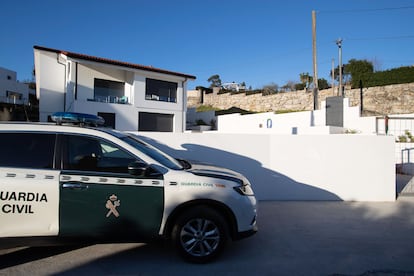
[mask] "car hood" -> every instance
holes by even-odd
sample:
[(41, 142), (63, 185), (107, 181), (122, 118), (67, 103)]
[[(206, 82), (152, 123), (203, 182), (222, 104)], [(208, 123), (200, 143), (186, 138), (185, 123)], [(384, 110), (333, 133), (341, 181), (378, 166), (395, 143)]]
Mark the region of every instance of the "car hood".
[(212, 177), (229, 180), (234, 181), (235, 181), (241, 184), (245, 183), (249, 183), (246, 177), (239, 173), (229, 169), (209, 164), (202, 163), (195, 161), (187, 161), (191, 164), (191, 168), (187, 169), (187, 171), (192, 173), (196, 175)]

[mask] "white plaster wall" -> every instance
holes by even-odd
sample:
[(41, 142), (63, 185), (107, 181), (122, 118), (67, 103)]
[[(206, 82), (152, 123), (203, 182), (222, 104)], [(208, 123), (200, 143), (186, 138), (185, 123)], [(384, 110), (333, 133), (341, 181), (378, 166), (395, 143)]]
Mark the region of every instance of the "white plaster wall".
[(35, 49), (34, 51), (36, 75), (36, 93), (39, 100), (39, 117), (40, 121), (47, 121), (47, 116), (55, 112), (64, 111), (65, 76), (66, 70), (65, 66), (57, 62), (57, 54), (49, 52), (42, 51)]
[(93, 114), (95, 115), (99, 112), (115, 113), (115, 124), (117, 130), (126, 131), (133, 131), (138, 129), (138, 110), (131, 105), (119, 104), (112, 104), (87, 101), (77, 101), (75, 107), (74, 112)]
[[(176, 78), (162, 74), (147, 72), (140, 72), (140, 74), (135, 74), (134, 83), (134, 91), (135, 97), (134, 106), (141, 112), (145, 112), (166, 114), (170, 114), (174, 115), (173, 124), (173, 128), (175, 132), (181, 132), (185, 130), (185, 124), (186, 110), (184, 92), (186, 88), (183, 84), (184, 78)], [(149, 78), (177, 83), (177, 103), (170, 102), (154, 101), (145, 99), (146, 85), (146, 78)]]
[(255, 190), (257, 198), (261, 200), (334, 200), (357, 201), (394, 201), (396, 197), (395, 184), (394, 141), (393, 137), (385, 136), (361, 135), (301, 135), (202, 133), (160, 133), (138, 132), (145, 140), (177, 157), (193, 160), (198, 160), (218, 165), (239, 171), (249, 178)]
[[(183, 96), (183, 88), (182, 81), (185, 79), (179, 78), (169, 78), (160, 74), (149, 74), (147, 73), (142, 75), (136, 73), (134, 82), (135, 86), (135, 91), (136, 99), (134, 104), (138, 108), (144, 108), (158, 110), (159, 114), (164, 112), (160, 112), (165, 110), (174, 111), (183, 111), (183, 106), (182, 104), (184, 99)], [(172, 82), (177, 83), (177, 103), (170, 102), (154, 101), (145, 99), (145, 94), (146, 90), (145, 88), (146, 82), (146, 78), (150, 78), (159, 80)]]
[[(308, 111), (280, 114), (275, 114), (271, 112), (245, 115), (235, 114), (222, 115), (217, 117), (218, 125), (218, 131), (225, 133), (263, 133), (286, 134), (339, 134), (343, 133), (347, 130), (354, 131), (360, 134), (376, 134), (376, 117), (360, 117), (360, 112), (359, 107), (349, 107), (349, 99), (345, 98), (343, 103), (344, 105), (344, 127), (342, 128), (325, 126), (326, 122), (326, 116), (325, 101), (321, 103), (322, 109), (313, 111)], [(268, 128), (268, 120), (271, 120), (272, 127)]]
[[(228, 133), (264, 133), (287, 134), (292, 134), (311, 133), (309, 127), (315, 127), (325, 126), (325, 110), (317, 110), (315, 111), (309, 111), (297, 112), (282, 114), (275, 114), (271, 112), (244, 115), (238, 114), (219, 115), (217, 119), (218, 129), (219, 132)], [(316, 133), (320, 133), (320, 131), (315, 129)]]
[(125, 82), (125, 93), (129, 100), (131, 95), (129, 93), (131, 85), (128, 82), (127, 76), (127, 72), (110, 66), (98, 66), (90, 64), (84, 63), (82, 64), (78, 64), (78, 81), (77, 85), (78, 95), (77, 99), (81, 101), (87, 101), (87, 99), (94, 99), (94, 82), (95, 78), (121, 82)]
[(0, 68), (0, 80), (9, 80), (8, 77), (10, 77), (10, 81), (12, 81), (16, 82), (17, 80), (17, 73), (14, 71), (1, 67)]

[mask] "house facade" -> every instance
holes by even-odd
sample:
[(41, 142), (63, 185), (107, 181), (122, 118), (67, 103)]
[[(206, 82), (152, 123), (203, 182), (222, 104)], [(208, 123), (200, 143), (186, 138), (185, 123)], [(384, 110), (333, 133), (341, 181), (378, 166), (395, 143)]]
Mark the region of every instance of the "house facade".
[(65, 111), (94, 114), (102, 116), (105, 120), (107, 126), (120, 130), (141, 131), (184, 132), (186, 126), (187, 94), (187, 82), (195, 79), (195, 76), (141, 65), (118, 61), (66, 51), (38, 46), (34, 46), (35, 71), (36, 75), (36, 93), (39, 100), (39, 121), (47, 121), (54, 112)]
[(25, 105), (29, 104), (29, 96), (30, 90), (28, 85), (24, 83), (17, 82), (17, 72), (4, 68), (0, 67), (0, 101), (1, 103)]
[(0, 121), (38, 121), (38, 115), (37, 102), (35, 99), (35, 90), (30, 88), (29, 84), (17, 81), (17, 72), (12, 70), (0, 67)]

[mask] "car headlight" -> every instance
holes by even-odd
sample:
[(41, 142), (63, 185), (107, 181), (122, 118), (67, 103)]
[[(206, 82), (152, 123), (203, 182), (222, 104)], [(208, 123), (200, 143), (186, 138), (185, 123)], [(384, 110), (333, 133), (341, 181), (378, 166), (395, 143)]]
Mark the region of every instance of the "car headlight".
[(254, 194), (253, 189), (252, 189), (250, 184), (243, 183), (242, 185), (236, 186), (232, 188), (237, 192), (242, 195), (251, 196), (255, 195)]

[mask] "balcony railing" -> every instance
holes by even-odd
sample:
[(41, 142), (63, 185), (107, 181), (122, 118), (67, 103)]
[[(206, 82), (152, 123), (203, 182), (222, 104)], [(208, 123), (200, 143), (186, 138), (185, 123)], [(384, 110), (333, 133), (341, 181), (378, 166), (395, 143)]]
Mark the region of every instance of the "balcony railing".
[(28, 103), (28, 102), (26, 98), (22, 98), (20, 99), (16, 97), (14, 97), (0, 96), (0, 102), (4, 103), (11, 104), (23, 105)]
[(107, 103), (124, 104), (129, 104), (129, 100), (128, 97), (124, 96), (120, 97), (114, 96), (96, 96), (92, 99), (88, 99), (88, 101), (98, 102)]

